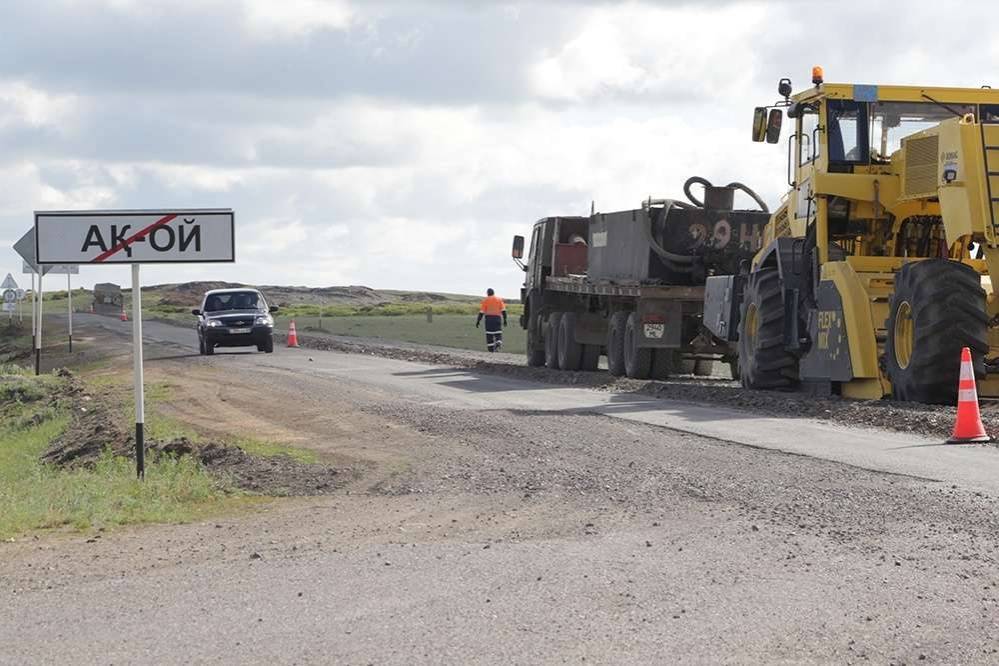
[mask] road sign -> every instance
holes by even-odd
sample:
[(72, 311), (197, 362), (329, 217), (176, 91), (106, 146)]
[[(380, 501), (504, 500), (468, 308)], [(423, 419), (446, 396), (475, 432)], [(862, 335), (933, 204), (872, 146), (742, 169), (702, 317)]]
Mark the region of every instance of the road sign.
[(193, 210), (80, 211), (35, 212), (36, 250), (39, 265), (63, 264), (162, 263), (234, 262), (234, 213), (229, 209), (201, 209)]
[(2, 291), (3, 311), (9, 313), (13, 312), (16, 308), (17, 295), (15, 289), (9, 288)]
[(8, 273), (2, 283), (0, 283), (0, 290), (12, 289), (17, 290), (18, 286), (16, 282), (10, 273)]
[(18, 301), (22, 301), (26, 298), (26, 294), (25, 290), (19, 288), (15, 290), (16, 294), (16, 297)]
[[(131, 264), (132, 282), (132, 322), (134, 375), (136, 471), (139, 478), (144, 478), (144, 395), (142, 317), (140, 269), (142, 263), (173, 263), (234, 262), (234, 212), (230, 209), (187, 209), (181, 210), (62, 211), (37, 211), (35, 215), (33, 260), (37, 256), (37, 264), (45, 268), (55, 264), (90, 265)], [(40, 351), (36, 343), (36, 375), (40, 366)], [(39, 308), (37, 340), (40, 340), (41, 317)], [(72, 341), (72, 325), (70, 320), (70, 346)]]
[(16, 252), (22, 257), (26, 265), (30, 266), (32, 273), (36, 273), (43, 276), (49, 272), (49, 267), (40, 267), (36, 260), (35, 228), (33, 226), (29, 231), (16, 242), (13, 247)]

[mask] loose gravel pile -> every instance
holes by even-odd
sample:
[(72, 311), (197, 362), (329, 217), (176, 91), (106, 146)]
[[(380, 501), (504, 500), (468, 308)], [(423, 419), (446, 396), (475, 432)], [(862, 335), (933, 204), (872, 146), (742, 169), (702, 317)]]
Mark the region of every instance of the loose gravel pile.
[[(350, 339), (342, 337), (299, 335), (299, 344), (307, 348), (386, 357), (400, 360), (448, 366), (552, 384), (589, 387), (626, 393), (637, 393), (665, 399), (717, 406), (780, 417), (823, 419), (842, 424), (945, 438), (950, 435), (956, 412), (954, 407), (901, 403), (888, 400), (866, 401), (792, 393), (746, 390), (735, 381), (710, 377), (681, 376), (667, 382), (635, 380), (611, 377), (607, 372), (571, 372), (527, 367), (519, 356), (504, 354), (491, 355), (458, 349), (448, 350), (405, 343), (384, 342), (362, 338)], [(989, 432), (999, 432), (999, 404), (984, 403), (982, 407), (983, 422)]]

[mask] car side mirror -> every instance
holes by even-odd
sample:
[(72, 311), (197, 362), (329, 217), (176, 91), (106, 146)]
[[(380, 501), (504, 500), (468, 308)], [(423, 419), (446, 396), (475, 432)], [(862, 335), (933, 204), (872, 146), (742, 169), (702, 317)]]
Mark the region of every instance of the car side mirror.
[(279, 308), (279, 306), (271, 306), (270, 305), (269, 310), (270, 313), (274, 313), (278, 312)]
[(770, 144), (775, 144), (779, 142), (782, 127), (783, 113), (779, 108), (772, 108), (769, 113), (765, 135), (766, 142)]
[(196, 316), (200, 316), (202, 314), (201, 310), (197, 309), (192, 309), (194, 310), (191, 310), (192, 315)]
[(515, 259), (520, 259), (523, 257), (524, 245), (525, 238), (519, 235), (515, 235), (513, 240), (512, 253), (512, 257)]
[(765, 140), (766, 136), (768, 120), (767, 109), (766, 107), (757, 107), (754, 109), (753, 124), (753, 133), (752, 140), (755, 142), (762, 142)]

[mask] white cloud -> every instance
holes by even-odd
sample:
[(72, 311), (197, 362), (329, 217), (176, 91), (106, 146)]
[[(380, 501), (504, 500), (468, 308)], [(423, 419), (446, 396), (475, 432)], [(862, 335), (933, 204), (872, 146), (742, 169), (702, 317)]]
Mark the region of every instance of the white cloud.
[(80, 101), (78, 96), (69, 94), (52, 94), (21, 81), (0, 79), (0, 128), (18, 125), (36, 128), (45, 126), (62, 127), (72, 120), (74, 113), (79, 110)]
[(350, 27), (357, 15), (348, 2), (344, 0), (242, 0), (246, 24), (251, 33), (259, 37), (267, 38), (278, 37), (300, 37), (319, 30), (344, 30)]
[(755, 73), (759, 28), (765, 24), (768, 13), (765, 5), (753, 2), (713, 7), (694, 5), (677, 8), (656, 8), (635, 4), (602, 7), (591, 11), (578, 35), (557, 49), (549, 52), (531, 68), (530, 77), (535, 94), (547, 99), (578, 101), (591, 98), (648, 96), (682, 98), (711, 96), (722, 90), (728, 95), (738, 92)]

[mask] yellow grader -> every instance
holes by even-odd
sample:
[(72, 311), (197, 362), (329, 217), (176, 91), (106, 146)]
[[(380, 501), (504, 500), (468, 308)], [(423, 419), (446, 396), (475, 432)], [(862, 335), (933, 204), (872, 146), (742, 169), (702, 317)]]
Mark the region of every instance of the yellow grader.
[(784, 115), (795, 124), (787, 142), (788, 193), (765, 227), (762, 248), (742, 274), (707, 278), (703, 324), (717, 337), (738, 351), (738, 373), (744, 387), (804, 391), (869, 399), (888, 397), (905, 401), (954, 404), (957, 392), (961, 347), (970, 347), (981, 395), (999, 396), (999, 299), (990, 276), (999, 275), (999, 90), (824, 83), (821, 68), (814, 68), (812, 87), (793, 95), (790, 79), (778, 84), (779, 103), (754, 109), (753, 141), (778, 143)]

